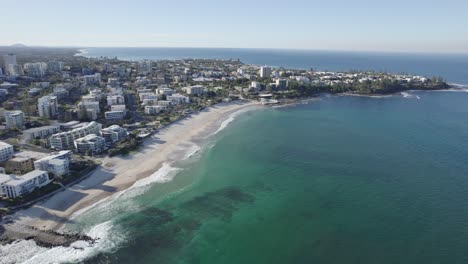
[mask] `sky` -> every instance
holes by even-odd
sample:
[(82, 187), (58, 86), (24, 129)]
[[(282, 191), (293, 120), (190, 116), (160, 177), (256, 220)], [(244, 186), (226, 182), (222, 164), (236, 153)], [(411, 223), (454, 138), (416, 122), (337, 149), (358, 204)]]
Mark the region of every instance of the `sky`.
[(468, 0), (389, 0), (385, 1), (357, 0), (350, 1), (338, 0), (285, 0), (281, 1), (247, 0), (105, 0), (82, 0), (78, 1), (56, 0), (0, 0), (0, 45), (11, 45), (16, 43), (43, 46), (106, 47), (195, 47), (252, 48), (377, 51), (398, 51), (452, 53), (468, 53)]

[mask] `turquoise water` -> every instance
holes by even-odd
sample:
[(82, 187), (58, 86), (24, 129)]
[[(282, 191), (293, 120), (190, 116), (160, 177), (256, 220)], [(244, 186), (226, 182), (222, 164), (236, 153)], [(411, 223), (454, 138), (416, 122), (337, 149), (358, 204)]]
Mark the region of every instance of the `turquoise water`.
[(171, 181), (146, 186), (142, 189), (136, 189), (108, 204), (92, 210), (77, 219), (79, 228), (84, 228), (108, 221), (111, 225), (113, 246), (100, 251), (87, 259), (88, 263), (355, 263), (468, 263), (468, 126), (468, 92), (415, 92), (411, 98), (396, 96), (385, 98), (345, 97), (323, 97), (319, 100), (296, 106), (280, 108), (267, 108), (242, 114), (225, 129), (205, 144), (203, 150), (188, 160), (174, 166), (180, 169)]

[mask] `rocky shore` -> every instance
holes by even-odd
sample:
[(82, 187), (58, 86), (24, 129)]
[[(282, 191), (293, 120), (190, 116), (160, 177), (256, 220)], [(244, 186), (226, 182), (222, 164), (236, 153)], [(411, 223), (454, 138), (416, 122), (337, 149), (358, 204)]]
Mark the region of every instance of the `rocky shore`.
[(94, 244), (96, 240), (86, 235), (81, 234), (77, 233), (62, 233), (51, 230), (41, 230), (33, 227), (27, 226), (21, 226), (16, 224), (14, 225), (5, 225), (7, 226), (0, 225), (0, 245), (8, 244), (20, 240), (34, 240), (36, 244), (42, 247), (50, 248), (60, 246), (67, 247), (71, 246), (74, 242), (79, 241), (84, 241), (90, 244)]

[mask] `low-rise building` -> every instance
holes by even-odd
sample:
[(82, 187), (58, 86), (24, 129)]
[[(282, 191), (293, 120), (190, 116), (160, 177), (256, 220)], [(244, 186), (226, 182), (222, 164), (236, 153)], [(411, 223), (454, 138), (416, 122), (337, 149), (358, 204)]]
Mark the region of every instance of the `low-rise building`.
[(96, 73), (93, 75), (87, 75), (83, 76), (83, 80), (84, 84), (88, 86), (97, 85), (101, 82), (101, 75), (100, 73)]
[(60, 126), (41, 126), (43, 127), (39, 127), (28, 129), (23, 131), (23, 138), (26, 140), (30, 140), (38, 138), (45, 138), (56, 133), (60, 132)]
[(121, 127), (117, 125), (112, 125), (112, 126), (105, 128), (101, 130), (102, 136), (105, 139), (107, 143), (114, 143), (124, 139), (128, 137), (128, 133), (127, 129)]
[(120, 95), (111, 95), (107, 96), (107, 104), (108, 106), (117, 105), (124, 105), (125, 103), (125, 101), (124, 96)]
[(157, 89), (156, 88), (156, 93), (162, 95), (172, 95), (174, 92), (174, 90), (170, 88), (166, 87), (162, 87)]
[(145, 111), (144, 109), (145, 114), (152, 115), (153, 115), (157, 114), (166, 109), (166, 107), (159, 105), (151, 105), (149, 106), (145, 106)]
[(193, 85), (195, 86), (190, 86), (185, 88), (186, 93), (190, 95), (200, 95), (204, 94), (205, 90), (205, 87), (200, 85)]
[(39, 170), (34, 170), (30, 172), (21, 176), (12, 175), (0, 174), (0, 195), (2, 195), (13, 199), (32, 192), (37, 188), (45, 186), (51, 182), (49, 178), (48, 172)]
[(158, 103), (157, 104), (161, 106), (167, 106), (165, 107), (172, 105), (172, 101), (164, 100), (160, 100), (156, 102)]
[(126, 112), (126, 106), (124, 105), (112, 105), (111, 107), (111, 111), (121, 111)]
[(187, 96), (185, 96), (177, 93), (175, 94), (166, 96), (168, 102), (169, 100), (175, 104), (181, 104), (190, 103), (190, 98)]
[(83, 126), (74, 129), (70, 131), (55, 134), (50, 137), (49, 141), (52, 148), (58, 150), (64, 150), (71, 149), (75, 146), (74, 143), (75, 140), (92, 134), (100, 135), (100, 130), (102, 129), (102, 125), (93, 121)]
[(105, 149), (106, 143), (104, 138), (95, 134), (91, 134), (84, 137), (75, 140), (74, 143), (77, 152), (83, 154), (93, 154), (91, 155), (97, 154), (101, 152)]
[(47, 171), (52, 174), (56, 176), (61, 176), (69, 174), (69, 166), (72, 159), (72, 151), (61, 151), (51, 155), (38, 160), (34, 161), (34, 169), (39, 170)]
[(34, 168), (33, 164), (33, 160), (32, 158), (24, 157), (13, 157), (7, 161), (5, 169), (9, 172), (19, 174), (26, 173), (32, 171)]
[(34, 170), (34, 161), (41, 159), (47, 156), (49, 154), (45, 153), (32, 151), (21, 151), (14, 154), (14, 157), (7, 161), (6, 166), (6, 171), (17, 174), (23, 174), (31, 171)]
[(108, 111), (104, 113), (105, 115), (105, 119), (108, 120), (122, 120), (125, 116), (125, 111)]

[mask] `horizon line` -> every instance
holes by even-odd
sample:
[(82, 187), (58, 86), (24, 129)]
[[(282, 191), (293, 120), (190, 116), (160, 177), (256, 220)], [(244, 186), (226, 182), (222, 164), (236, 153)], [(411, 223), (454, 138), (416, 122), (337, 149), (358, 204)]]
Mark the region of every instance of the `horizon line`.
[(410, 54), (419, 54), (442, 55), (468, 55), (468, 51), (425, 51), (403, 50), (358, 50), (336, 49), (318, 49), (296, 48), (281, 48), (259, 47), (203, 47), (177, 46), (173, 47), (165, 46), (86, 46), (60, 45), (56, 46), (52, 45), (29, 45), (18, 43), (10, 45), (0, 44), (0, 48), (57, 48), (80, 49), (78, 50), (97, 48), (117, 48), (140, 49), (148, 49), (152, 48), (157, 49), (200, 49), (241, 50), (274, 50), (312, 52), (343, 52), (366, 53), (377, 53)]

